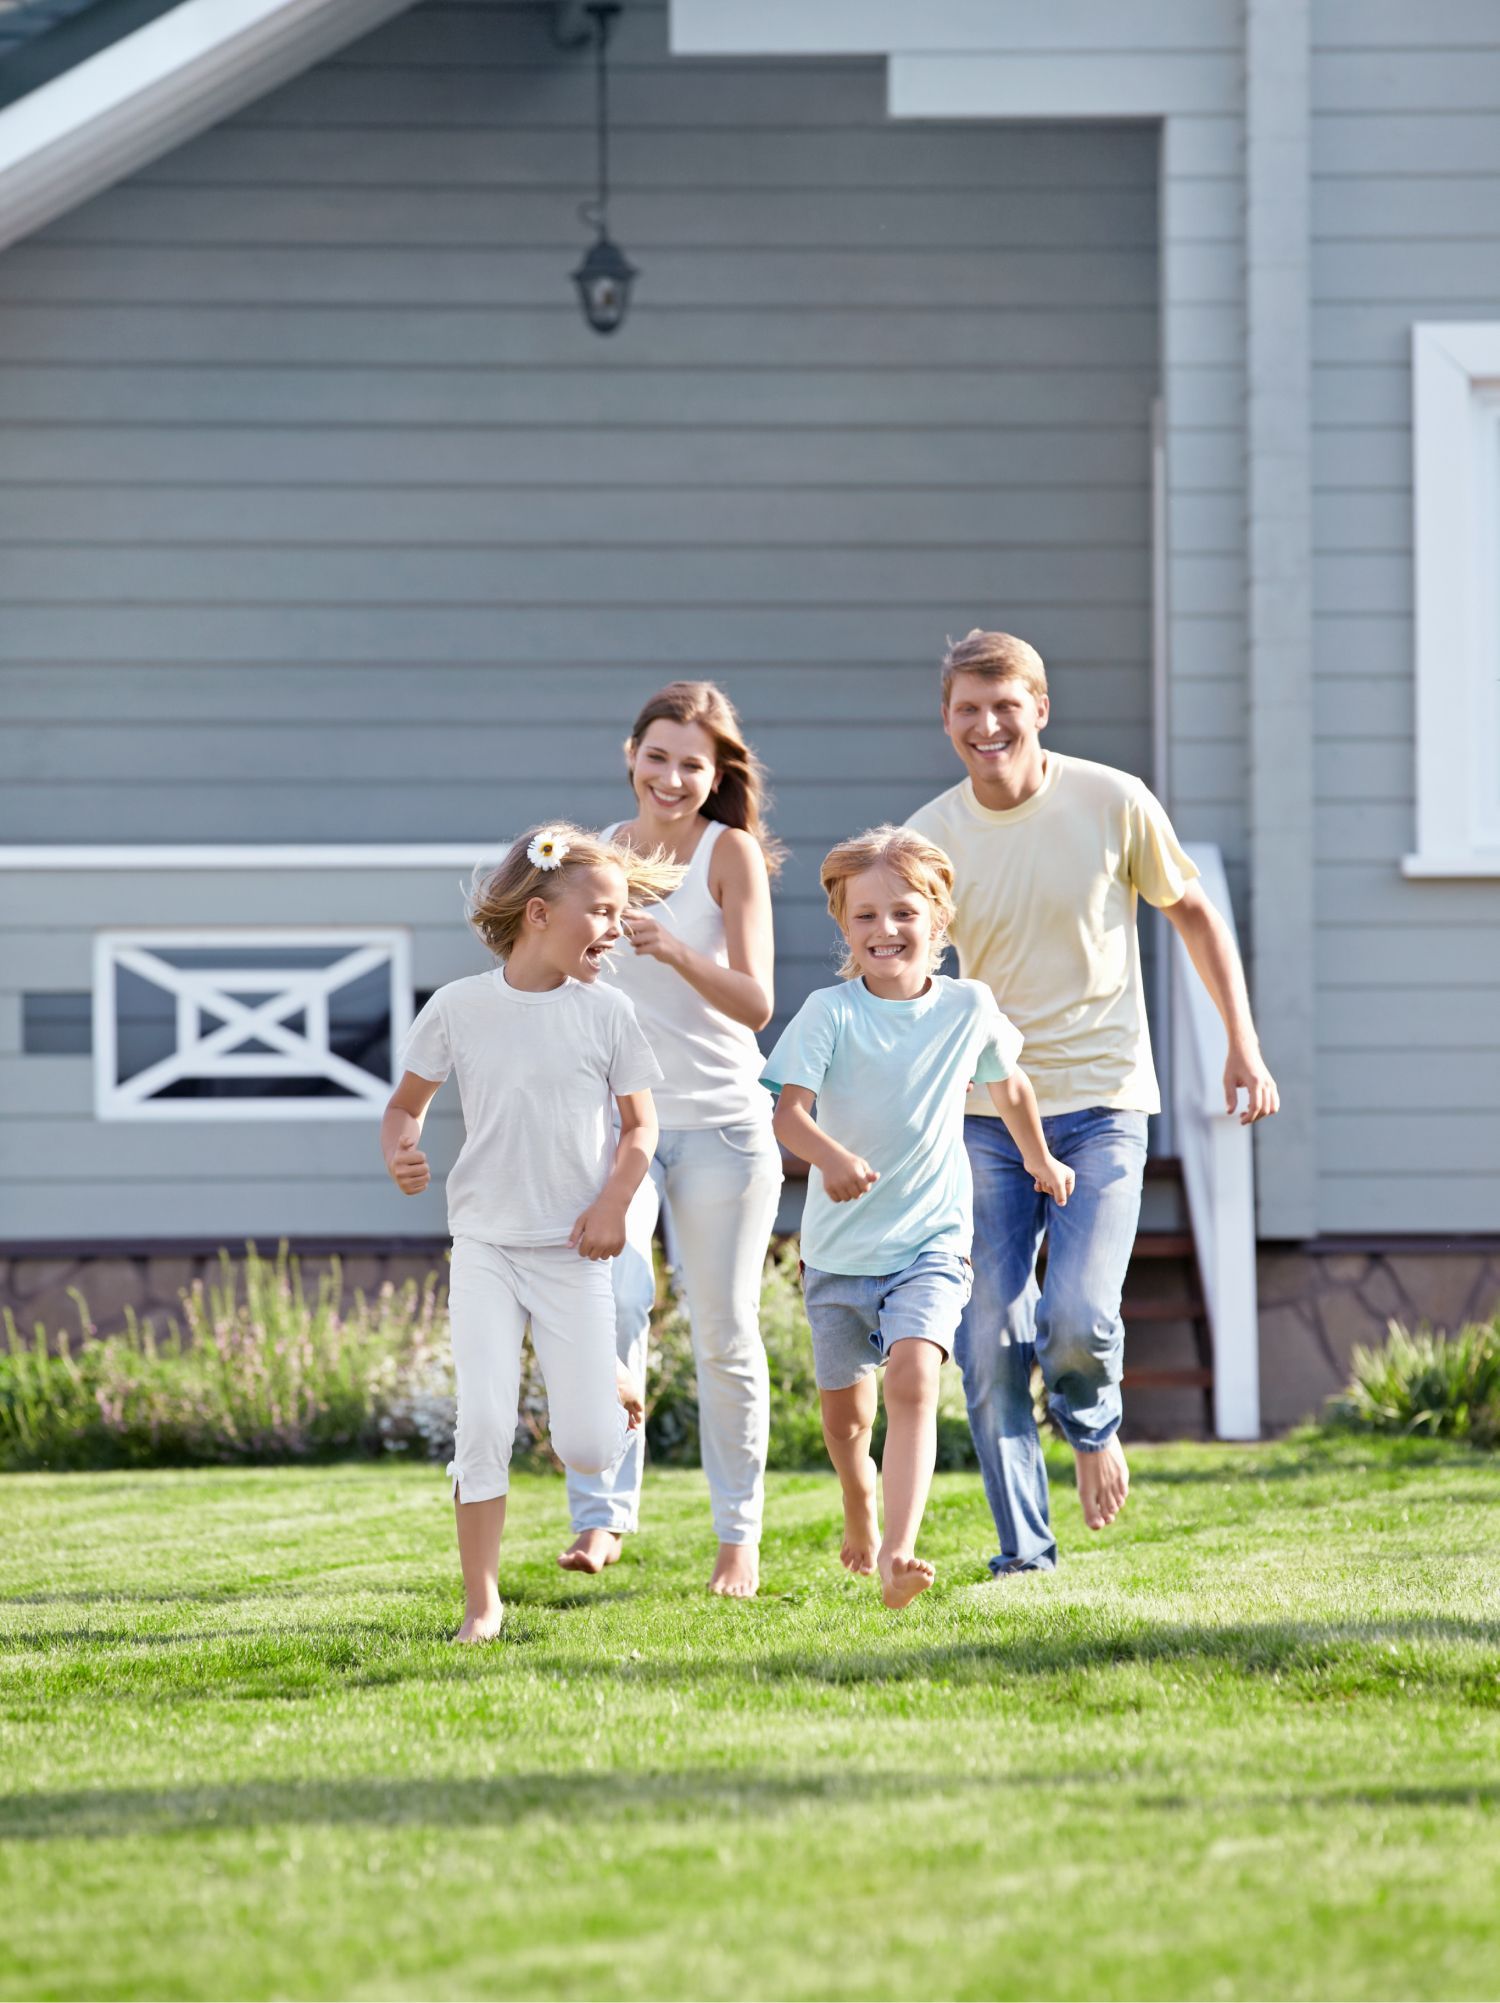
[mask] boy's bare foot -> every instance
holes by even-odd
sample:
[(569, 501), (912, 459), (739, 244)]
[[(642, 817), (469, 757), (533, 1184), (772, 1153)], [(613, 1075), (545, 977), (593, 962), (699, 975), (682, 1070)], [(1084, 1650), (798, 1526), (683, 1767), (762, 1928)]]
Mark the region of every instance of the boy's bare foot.
[(758, 1592), (758, 1545), (754, 1543), (733, 1544), (721, 1543), (709, 1585), (710, 1592), (717, 1595), (738, 1598), (751, 1598)]
[(875, 1572), (880, 1536), (873, 1486), (868, 1494), (857, 1497), (844, 1496), (844, 1537), (840, 1552), (840, 1563), (853, 1574), (867, 1576)]
[(936, 1569), (930, 1564), (910, 1556), (897, 1555), (888, 1557), (883, 1555), (879, 1561), (883, 1601), (888, 1608), (901, 1609), (934, 1583)]
[(617, 1359), (617, 1393), (620, 1403), (627, 1415), (629, 1430), (638, 1430), (644, 1423), (644, 1396), (641, 1384), (622, 1362)]
[(504, 1605), (497, 1604), (494, 1608), (478, 1615), (468, 1614), (454, 1639), (454, 1643), (466, 1645), (485, 1642), (497, 1639), (502, 1629), (504, 1618)]
[(1103, 1448), (1093, 1451), (1075, 1450), (1078, 1492), (1086, 1526), (1093, 1530), (1099, 1530), (1114, 1522), (1126, 1500), (1129, 1488), (1128, 1464), (1117, 1437), (1112, 1437)]
[(564, 1570), (593, 1574), (618, 1561), (622, 1546), (622, 1533), (595, 1527), (581, 1532), (570, 1546), (558, 1555), (558, 1564)]

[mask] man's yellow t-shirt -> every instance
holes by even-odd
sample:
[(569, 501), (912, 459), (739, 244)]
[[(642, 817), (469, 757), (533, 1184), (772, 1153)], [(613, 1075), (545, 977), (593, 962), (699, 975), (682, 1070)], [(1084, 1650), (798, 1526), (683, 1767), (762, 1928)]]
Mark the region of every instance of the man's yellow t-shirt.
[[(1155, 1113), (1161, 1105), (1150, 1049), (1136, 920), (1137, 896), (1160, 908), (1176, 902), (1200, 872), (1182, 850), (1163, 808), (1141, 780), (1105, 765), (1048, 752), (1042, 788), (1017, 808), (997, 812), (979, 804), (969, 778), (912, 814), (906, 824), (944, 849), (955, 865), (957, 913), (950, 932), (964, 977), (983, 980), (1025, 1038), (1021, 1060), (1045, 1115), (1099, 1106)], [(987, 1091), (971, 1095), (969, 1112), (994, 1114)]]

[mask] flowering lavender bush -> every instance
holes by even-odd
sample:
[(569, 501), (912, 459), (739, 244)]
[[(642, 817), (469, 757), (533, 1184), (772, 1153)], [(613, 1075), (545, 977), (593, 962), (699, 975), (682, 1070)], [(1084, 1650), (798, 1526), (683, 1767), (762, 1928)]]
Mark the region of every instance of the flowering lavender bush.
[(337, 1260), (309, 1297), (297, 1261), (282, 1249), (273, 1261), (251, 1246), (239, 1267), (224, 1253), (217, 1282), (197, 1282), (182, 1295), (183, 1319), (162, 1338), (127, 1310), (125, 1329), (101, 1337), (93, 1327), (83, 1297), (75, 1293), (82, 1334), (77, 1344), (50, 1343), (40, 1327), (28, 1344), (8, 1313), (0, 1359), (0, 1467), (65, 1468), (241, 1461), (273, 1462), (412, 1448), (445, 1457), (452, 1437), (452, 1388), (444, 1298), (435, 1275), (345, 1303)]

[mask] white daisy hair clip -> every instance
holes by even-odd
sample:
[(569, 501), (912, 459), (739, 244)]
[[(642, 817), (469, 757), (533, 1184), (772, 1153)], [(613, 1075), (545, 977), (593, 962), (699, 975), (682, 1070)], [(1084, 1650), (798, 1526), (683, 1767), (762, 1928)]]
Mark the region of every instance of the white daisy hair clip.
[(570, 851), (570, 844), (564, 837), (550, 829), (544, 829), (531, 840), (526, 851), (528, 861), (536, 868), (543, 871), (551, 871), (560, 867)]

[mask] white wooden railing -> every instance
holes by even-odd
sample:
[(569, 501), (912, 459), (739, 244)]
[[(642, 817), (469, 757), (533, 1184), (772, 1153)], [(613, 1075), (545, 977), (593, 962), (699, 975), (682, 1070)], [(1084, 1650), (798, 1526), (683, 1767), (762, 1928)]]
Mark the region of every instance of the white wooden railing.
[[(1222, 1022), (1175, 930), (1171, 938), (1171, 1096), (1174, 1146), (1182, 1162), (1184, 1184), (1213, 1343), (1215, 1431), (1223, 1439), (1255, 1439), (1260, 1437), (1260, 1410), (1255, 1218), (1251, 1132), (1225, 1111), (1222, 1081), (1228, 1046)], [(1202, 889), (1233, 932), (1234, 920), (1221, 853), (1215, 845), (1193, 844), (1187, 850), (1201, 872)]]

